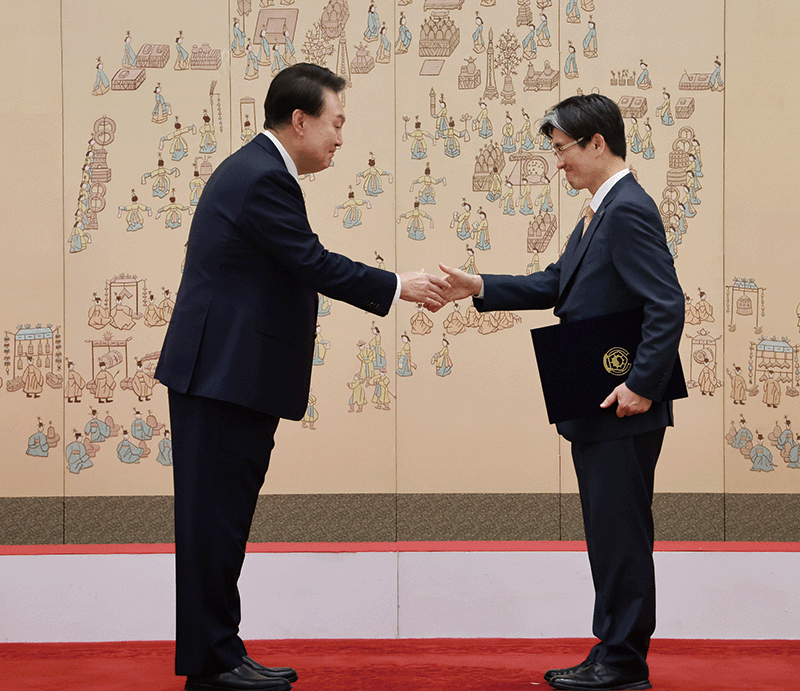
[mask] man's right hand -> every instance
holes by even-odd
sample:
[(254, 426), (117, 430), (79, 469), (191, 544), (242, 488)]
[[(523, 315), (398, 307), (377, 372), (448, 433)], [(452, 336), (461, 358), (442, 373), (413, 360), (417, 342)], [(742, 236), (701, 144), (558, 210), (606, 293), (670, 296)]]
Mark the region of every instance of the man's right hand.
[(440, 269), (446, 274), (445, 278), (447, 287), (445, 291), (445, 296), (447, 301), (459, 300), (478, 295), (483, 287), (483, 279), (478, 275), (469, 274), (459, 269), (453, 268), (440, 264)]

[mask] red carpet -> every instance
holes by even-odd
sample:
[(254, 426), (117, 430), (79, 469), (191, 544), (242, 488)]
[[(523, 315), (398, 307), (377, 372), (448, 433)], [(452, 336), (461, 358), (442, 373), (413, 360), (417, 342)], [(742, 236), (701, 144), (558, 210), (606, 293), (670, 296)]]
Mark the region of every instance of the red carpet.
[[(249, 641), (248, 652), (259, 661), (273, 665), (291, 665), (297, 669), (301, 679), (294, 685), (295, 691), (466, 691), (478, 690), (517, 691), (551, 688), (541, 678), (547, 668), (574, 664), (584, 657), (591, 643), (587, 640), (453, 639), (406, 639), (398, 640), (329, 640)], [(180, 691), (184, 679), (173, 676), (172, 642), (125, 642), (80, 644), (0, 644), (0, 691)], [(649, 658), (653, 688), (658, 691), (800, 690), (800, 641), (740, 641), (654, 640)]]

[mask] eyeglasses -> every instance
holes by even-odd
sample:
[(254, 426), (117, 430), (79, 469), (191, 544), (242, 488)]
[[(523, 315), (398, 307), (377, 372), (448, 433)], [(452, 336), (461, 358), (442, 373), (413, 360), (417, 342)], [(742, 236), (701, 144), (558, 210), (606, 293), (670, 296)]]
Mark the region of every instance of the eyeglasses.
[(582, 137), (579, 139), (571, 142), (565, 145), (560, 146), (554, 144), (552, 147), (553, 152), (559, 160), (563, 160), (563, 154), (566, 150), (575, 145), (579, 143), (585, 139), (585, 137)]

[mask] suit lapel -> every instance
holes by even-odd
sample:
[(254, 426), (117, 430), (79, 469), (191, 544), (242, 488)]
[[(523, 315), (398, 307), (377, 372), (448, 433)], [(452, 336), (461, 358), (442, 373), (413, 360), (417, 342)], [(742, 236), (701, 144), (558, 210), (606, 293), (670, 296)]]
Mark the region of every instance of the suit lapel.
[[(606, 195), (586, 230), (577, 242), (571, 236), (566, 253), (564, 271), (562, 271), (560, 283), (560, 293), (564, 291), (579, 265), (596, 231), (603, 219), (608, 206), (613, 200), (621, 188), (636, 181), (630, 173), (617, 182)], [(573, 237), (580, 229), (584, 219), (581, 219), (573, 232)]]

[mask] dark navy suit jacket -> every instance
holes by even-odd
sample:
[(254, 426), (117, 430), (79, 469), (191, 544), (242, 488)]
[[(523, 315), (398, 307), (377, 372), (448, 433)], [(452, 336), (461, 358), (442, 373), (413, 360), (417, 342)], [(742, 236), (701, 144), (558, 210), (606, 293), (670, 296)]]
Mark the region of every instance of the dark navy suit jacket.
[(176, 391), (239, 404), (277, 417), (298, 420), (305, 414), (308, 402), (319, 292), (380, 316), (388, 314), (397, 286), (397, 276), (326, 250), (309, 225), (301, 189), (285, 165), (275, 145), (263, 133), (222, 162), (207, 182), (192, 222), (183, 276), (155, 375), (161, 383)]
[(565, 322), (643, 307), (642, 340), (626, 384), (632, 391), (653, 401), (649, 412), (622, 418), (616, 417), (616, 403), (596, 416), (557, 424), (558, 432), (571, 441), (591, 442), (630, 436), (672, 424), (672, 403), (660, 401), (672, 370), (683, 328), (685, 301), (666, 242), (662, 221), (655, 203), (629, 173), (615, 184), (602, 201), (585, 233), (580, 238), (581, 220), (570, 238), (562, 256), (543, 271), (526, 276), (484, 275), (484, 298), (473, 301), (478, 311), (537, 309), (554, 308), (554, 314)]

